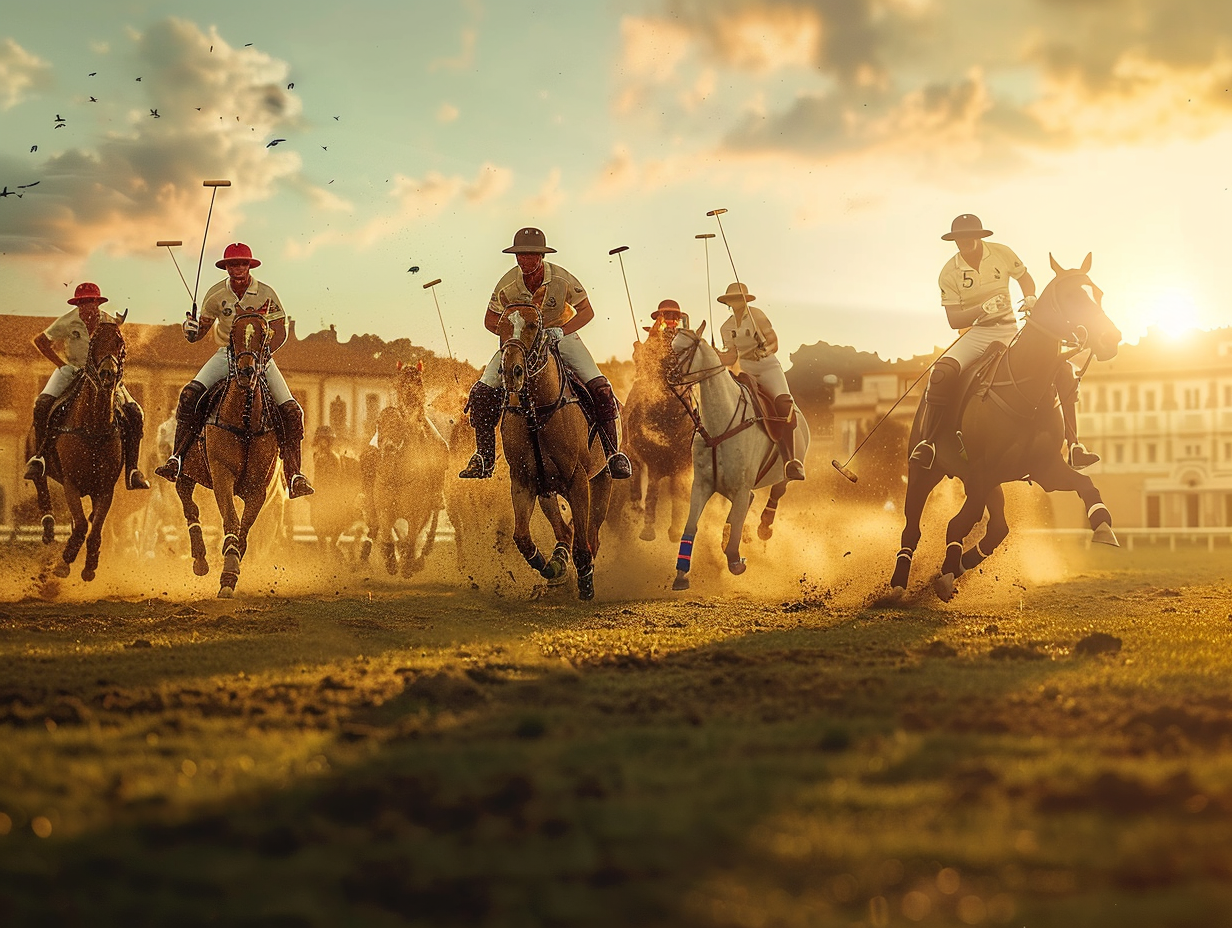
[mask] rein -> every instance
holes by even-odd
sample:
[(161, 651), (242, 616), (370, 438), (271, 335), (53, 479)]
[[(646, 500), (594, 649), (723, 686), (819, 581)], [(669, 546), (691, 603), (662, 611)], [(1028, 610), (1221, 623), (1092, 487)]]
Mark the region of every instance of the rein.
[(684, 407), (694, 426), (694, 430), (703, 440), (705, 446), (712, 450), (712, 465), (716, 478), (718, 473), (717, 450), (719, 445), (756, 424), (759, 418), (755, 416), (745, 418), (743, 414), (749, 409), (749, 397), (743, 385), (737, 384), (740, 390), (740, 398), (724, 431), (717, 435), (711, 435), (703, 425), (697, 405), (689, 402), (686, 398), (692, 387), (721, 374), (727, 369), (723, 363), (696, 371), (689, 371), (702, 340), (691, 333), (682, 333), (694, 340), (691, 348), (678, 359), (676, 369), (667, 379), (668, 386)]

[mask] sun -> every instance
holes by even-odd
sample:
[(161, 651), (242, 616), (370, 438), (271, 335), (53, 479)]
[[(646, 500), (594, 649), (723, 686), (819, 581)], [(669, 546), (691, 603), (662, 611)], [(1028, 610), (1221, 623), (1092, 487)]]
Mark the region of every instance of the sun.
[(1200, 316), (1197, 305), (1191, 293), (1177, 287), (1162, 287), (1145, 291), (1142, 300), (1137, 307), (1137, 317), (1142, 329), (1157, 329), (1171, 339), (1179, 339), (1189, 332), (1199, 327)]

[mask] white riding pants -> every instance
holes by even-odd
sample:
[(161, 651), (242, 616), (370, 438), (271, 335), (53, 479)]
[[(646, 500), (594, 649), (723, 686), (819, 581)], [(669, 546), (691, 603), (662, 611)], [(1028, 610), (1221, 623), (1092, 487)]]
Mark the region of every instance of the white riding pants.
[[(588, 350), (577, 332), (564, 335), (560, 328), (548, 328), (544, 334), (556, 342), (562, 360), (570, 371), (585, 384), (602, 375)], [(492, 357), (480, 378), (480, 382), (496, 390), (502, 387), (500, 369), (502, 352), (498, 350)]]
[[(227, 347), (220, 347), (209, 359), (193, 379), (201, 383), (208, 389), (223, 380), (228, 374)], [(294, 398), (272, 357), (265, 366), (265, 379), (271, 395), (276, 404), (280, 406)]]
[(999, 342), (1008, 345), (1018, 331), (1017, 324), (1012, 322), (999, 325), (977, 325), (972, 327), (958, 339), (956, 343), (942, 355), (958, 361), (961, 370), (965, 370), (979, 359), (987, 348), (994, 343)]
[[(57, 397), (62, 396), (79, 370), (76, 366), (67, 363), (61, 367), (55, 370), (42, 390), (42, 394)], [(122, 382), (116, 390), (115, 403), (117, 407), (135, 401)]]
[(776, 356), (771, 355), (761, 359), (751, 360), (741, 357), (739, 361), (741, 371), (750, 375), (762, 391), (774, 397), (791, 393), (783, 370)]

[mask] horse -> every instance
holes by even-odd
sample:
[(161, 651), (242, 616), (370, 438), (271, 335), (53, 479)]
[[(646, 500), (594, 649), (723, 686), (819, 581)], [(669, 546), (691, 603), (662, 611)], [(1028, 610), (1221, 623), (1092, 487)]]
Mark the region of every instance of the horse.
[[(1030, 479), (1046, 491), (1072, 490), (1082, 498), (1095, 542), (1118, 547), (1110, 513), (1090, 477), (1073, 469), (1063, 457), (1064, 422), (1055, 398), (1055, 378), (1062, 364), (1081, 351), (1090, 349), (1089, 359), (1108, 360), (1116, 355), (1122, 335), (1102, 309), (1102, 292), (1090, 281), (1091, 253), (1078, 269), (1064, 269), (1049, 255), (1054, 277), (1040, 295), (1025, 324), (1008, 348), (995, 346), (970, 371), (956, 421), (942, 430), (933, 467), (926, 470), (909, 461), (904, 530), (891, 581), (892, 596), (901, 596), (906, 589), (915, 549), (921, 536), (920, 518), (929, 494), (944, 477), (956, 477), (963, 482), (967, 500), (948, 524), (944, 562), (933, 588), (944, 602), (952, 598), (957, 578), (989, 557), (1010, 531), (1005, 519), (1002, 483)], [(987, 510), (988, 520), (983, 538), (964, 552), (964, 539)], [(997, 358), (990, 386), (981, 387), (978, 371)], [(921, 403), (907, 448), (914, 448), (920, 437)], [(1075, 346), (1063, 353), (1063, 342)]]
[(553, 494), (563, 495), (569, 503), (573, 520), (572, 551), (580, 600), (594, 599), (594, 560), (599, 548), (599, 532), (610, 502), (612, 477), (608, 474), (605, 449), (588, 424), (578, 396), (586, 390), (569, 382), (563, 362), (546, 333), (540, 308), (547, 288), (541, 286), (530, 303), (507, 302), (502, 294), (503, 313), (497, 327), (502, 339), (501, 372), (507, 400), (501, 424), (501, 439), (510, 474), (514, 519), (514, 542), (527, 563), (551, 583), (566, 572), (570, 546), (559, 534), (551, 558), (545, 560), (533, 541), (530, 525), (536, 499)]
[(669, 538), (678, 542), (681, 533), (680, 526), (688, 491), (686, 482), (691, 473), (692, 456), (690, 452), (693, 423), (689, 411), (689, 402), (682, 403), (666, 381), (672, 357), (669, 344), (664, 338), (651, 335), (643, 345), (639, 353), (637, 373), (623, 412), (625, 424), (625, 449), (633, 466), (633, 478), (630, 482), (631, 499), (635, 507), (640, 503), (643, 509), (643, 524), (639, 537), (645, 541), (654, 541), (660, 481), (667, 480), (672, 511)]
[[(84, 541), (87, 553), (80, 578), (91, 582), (95, 577), (100, 555), (104, 526), (123, 465), (121, 434), (115, 407), (117, 390), (122, 381), (126, 349), (121, 328), (127, 313), (113, 321), (99, 321), (91, 335), (85, 364), (52, 411), (48, 433), (45, 472), (33, 481), (42, 515), (43, 544), (54, 541), (55, 522), (47, 480), (48, 476), (62, 484), (73, 526), (54, 572), (57, 577), (67, 577)], [(90, 496), (91, 510), (88, 518), (81, 503), (84, 496)]]
[[(401, 568), (402, 577), (407, 577), (422, 569), (434, 543), (440, 512), (444, 507), (444, 483), (447, 464), (448, 446), (424, 413), (424, 406), (390, 405), (378, 415), (378, 447), (371, 507), (373, 537), (380, 546), (387, 572), (393, 576)], [(417, 552), (415, 543), (426, 531), (423, 546)]]
[(363, 514), (362, 497), (363, 493), (359, 458), (348, 451), (341, 451), (332, 447), (332, 431), (322, 432), (329, 426), (322, 426), (313, 442), (313, 481), (316, 491), (310, 501), (310, 519), (320, 550), (332, 556), (343, 556), (341, 541), (342, 535), (351, 534), (358, 540), (367, 532)]
[[(699, 394), (697, 405), (689, 410), (695, 429), (692, 445), (693, 477), (688, 517), (681, 538), (673, 590), (688, 590), (693, 543), (702, 511), (716, 492), (731, 501), (725, 549), (729, 572), (737, 576), (746, 572), (746, 561), (740, 554), (744, 523), (756, 489), (771, 486), (769, 498), (760, 518), (758, 536), (767, 541), (772, 535), (777, 507), (788, 486), (783, 459), (765, 424), (774, 418), (772, 405), (769, 415), (758, 415), (757, 399), (748, 384), (732, 377), (713, 347), (703, 342), (704, 321), (696, 331), (681, 327), (671, 342), (675, 363), (668, 381), (677, 389), (681, 404), (686, 402), (685, 393), (696, 386)], [(797, 406), (795, 439), (798, 458), (803, 461), (810, 442), (809, 424)]]
[[(248, 543), (249, 531), (264, 506), (276, 473), (278, 412), (263, 375), (270, 356), (271, 331), (265, 316), (259, 313), (241, 313), (233, 322), (228, 348), (229, 376), (203, 399), (209, 410), (205, 427), (187, 449), (176, 487), (189, 532), (194, 574), (204, 577), (209, 571), (199, 509), (193, 498), (197, 484), (213, 489), (223, 526), (222, 550), (224, 559), (218, 595), (221, 599), (233, 596)], [(243, 502), (242, 516), (236, 512), (235, 498)]]

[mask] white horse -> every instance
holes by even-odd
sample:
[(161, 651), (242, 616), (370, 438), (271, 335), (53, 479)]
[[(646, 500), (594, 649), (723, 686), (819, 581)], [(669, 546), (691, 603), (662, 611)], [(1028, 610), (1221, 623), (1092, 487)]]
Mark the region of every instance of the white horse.
[[(724, 548), (730, 573), (738, 575), (746, 571), (745, 559), (740, 556), (742, 529), (756, 489), (771, 485), (770, 497), (762, 514), (758, 534), (763, 539), (771, 538), (777, 505), (789, 485), (784, 475), (785, 463), (776, 444), (759, 424), (750, 390), (729, 374), (714, 349), (703, 341), (704, 321), (696, 332), (682, 328), (671, 342), (677, 365), (670, 379), (675, 387), (698, 387), (693, 444), (693, 477), (689, 514), (681, 539), (673, 590), (686, 590), (694, 539), (702, 511), (716, 492), (731, 501), (728, 535)], [(799, 408), (794, 438), (796, 457), (803, 462), (809, 445), (809, 428)]]

